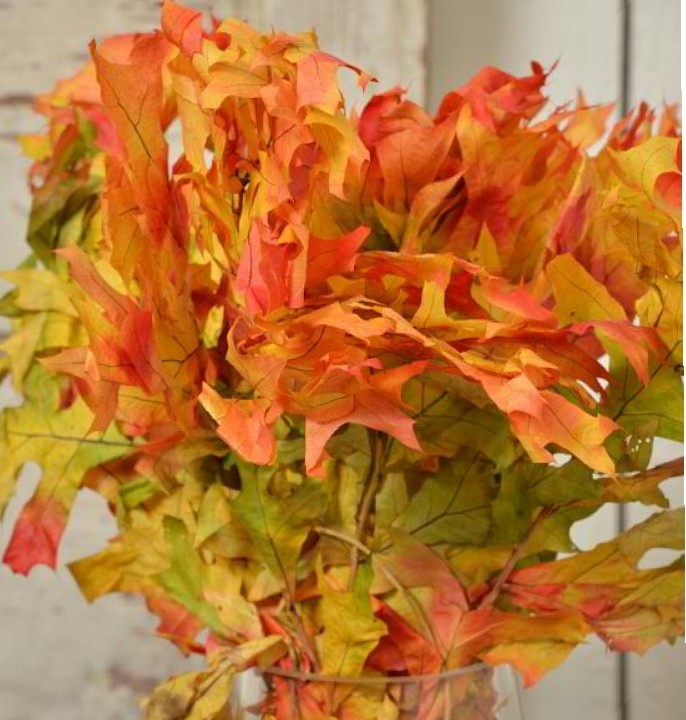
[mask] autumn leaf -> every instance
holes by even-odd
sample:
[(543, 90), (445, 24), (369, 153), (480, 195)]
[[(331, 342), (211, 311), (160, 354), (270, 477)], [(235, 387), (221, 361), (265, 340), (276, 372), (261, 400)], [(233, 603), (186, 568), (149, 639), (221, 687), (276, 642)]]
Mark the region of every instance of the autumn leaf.
[[(642, 652), (683, 632), (682, 514), (671, 509), (661, 484), (683, 472), (683, 462), (651, 463), (656, 437), (682, 441), (681, 139), (676, 107), (657, 113), (645, 103), (609, 127), (611, 105), (589, 106), (580, 92), (576, 103), (543, 114), (550, 71), (535, 62), (522, 78), (489, 66), (445, 97), (434, 114), (397, 88), (368, 96), (361, 110), (346, 108), (339, 75), (351, 71), (363, 90), (371, 76), (320, 48), (315, 32), (261, 31), (233, 18), (206, 20), (201, 12), (164, 0), (159, 31), (102, 39), (82, 69), (35, 99), (46, 128), (24, 138), (32, 197), (26, 261), (1, 276), (15, 287), (0, 300), (12, 331), (0, 346), (0, 377), (9, 374), (24, 403), (0, 412), (0, 511), (14, 495), (21, 467), (34, 462), (43, 469), (37, 490), (19, 514), (4, 560), (17, 573), (55, 561), (75, 494), (84, 485), (106, 499), (119, 530), (102, 551), (69, 566), (88, 602), (110, 593), (138, 594), (158, 618), (158, 633), (188, 652), (204, 654), (208, 668), (163, 682), (144, 707), (147, 720), (209, 720), (226, 716), (234, 676), (249, 667), (350, 677), (351, 684), (300, 683), (272, 673), (259, 715), (312, 720), (445, 716), (456, 708), (469, 718), (496, 713), (492, 673), (458, 676), (450, 694), (424, 692), (413, 708), (399, 707), (394, 695), (364, 681), (374, 677), (438, 673), (479, 663), (513, 665), (530, 686), (594, 633), (615, 650)], [(591, 551), (575, 547), (575, 524), (608, 504), (638, 502), (664, 510)], [(657, 547), (672, 553), (666, 564), (647, 566), (644, 556)]]
[(401, 409), (401, 390), (405, 382), (424, 370), (425, 364), (420, 362), (403, 367), (394, 368), (370, 376), (368, 382), (362, 385), (352, 397), (353, 403), (341, 403), (342, 412), (333, 414), (322, 418), (307, 418), (305, 428), (306, 452), (306, 462), (308, 469), (314, 468), (322, 457), (326, 443), (341, 426), (347, 423), (356, 423), (378, 431), (386, 432), (410, 448), (420, 449), (414, 430), (414, 422)]
[(169, 204), (169, 196), (167, 178), (167, 146), (162, 127), (162, 110), (163, 96), (161, 67), (169, 53), (169, 43), (162, 34), (141, 35), (135, 42), (128, 58), (107, 57), (107, 48), (100, 48), (93, 43), (91, 50), (102, 95), (103, 105), (113, 122), (125, 150), (135, 199), (150, 224), (150, 229), (154, 236), (164, 231)]
[(104, 433), (87, 434), (93, 417), (82, 401), (77, 399), (70, 407), (58, 411), (58, 399), (44, 372), (37, 370), (27, 379), (25, 404), (18, 407), (4, 409), (0, 417), (0, 446), (6, 461), (0, 475), (0, 507), (2, 511), (13, 490), (13, 481), (25, 463), (38, 461), (42, 469), (42, 476), (34, 495), (19, 515), (9, 544), (5, 552), (4, 561), (17, 572), (25, 574), (36, 564), (56, 565), (58, 545), (65, 528), (71, 506), (88, 470), (128, 452), (132, 447), (131, 442), (113, 428)]
[(244, 460), (262, 465), (271, 463), (275, 456), (276, 446), (273, 431), (276, 413), (268, 400), (232, 399), (223, 399), (210, 387), (206, 385), (199, 401), (219, 424), (217, 430), (218, 435), (230, 445)]
[(226, 717), (232, 684), (232, 674), (220, 667), (213, 671), (196, 671), (175, 677), (157, 687), (151, 696), (145, 702), (143, 711), (145, 720), (175, 720), (179, 718), (187, 718), (195, 720), (219, 720)]
[(148, 608), (161, 619), (156, 629), (158, 635), (173, 642), (185, 652), (189, 653), (193, 647), (195, 638), (203, 627), (201, 622), (191, 611), (162, 595), (154, 595), (148, 599)]
[(562, 325), (588, 320), (624, 320), (626, 316), (620, 304), (614, 299), (603, 285), (594, 279), (582, 265), (568, 253), (557, 257), (548, 264), (546, 271), (555, 299), (555, 313)]
[(468, 544), (479, 545), (487, 536), (491, 520), (490, 508), (494, 492), (492, 469), (476, 452), (464, 452), (452, 462), (444, 464), (436, 475), (426, 480), (420, 489), (412, 498), (393, 524), (426, 545), (445, 544), (455, 545)]
[(158, 578), (161, 585), (171, 597), (190, 611), (207, 626), (221, 633), (222, 626), (215, 610), (203, 597), (203, 590), (207, 570), (202, 562), (195, 554), (186, 529), (182, 521), (177, 518), (167, 517), (163, 520), (166, 541), (169, 547), (169, 555), (170, 567), (160, 574)]
[[(648, 139), (636, 147), (631, 148), (623, 152), (610, 151), (611, 157), (621, 175), (631, 184), (642, 191), (660, 207), (670, 209), (673, 205), (667, 200), (672, 197), (679, 197), (678, 193), (665, 197), (664, 186), (660, 187), (658, 183), (659, 179), (667, 174), (674, 175), (680, 182), (680, 174), (677, 162), (677, 150), (680, 143), (679, 139), (656, 136)], [(663, 189), (662, 195), (659, 189)]]
[(187, 647), (189, 638), (176, 636), (180, 621), (185, 628), (195, 627), (200, 622), (195, 616), (190, 620), (188, 610), (165, 594), (156, 577), (169, 568), (169, 559), (166, 554), (167, 546), (161, 514), (150, 515), (141, 509), (135, 509), (128, 515), (126, 532), (99, 552), (71, 563), (69, 569), (87, 601), (92, 602), (106, 594), (116, 592), (135, 593), (145, 597), (150, 609), (158, 614), (161, 620), (160, 629), (169, 628), (170, 623), (174, 625), (174, 642), (180, 642), (182, 647)]
[(270, 469), (263, 470), (247, 464), (239, 464), (242, 486), (240, 495), (231, 504), (235, 510), (236, 516), (245, 527), (258, 548), (265, 563), (289, 597), (293, 596), (296, 581), (298, 560), (306, 537), (324, 510), (325, 495), (319, 481), (312, 479), (305, 479), (284, 497), (277, 497), (269, 491)]
[(12, 377), (13, 384), (16, 389), (22, 391), (36, 355), (43, 354), (72, 343), (77, 344), (86, 340), (84, 329), (79, 321), (72, 316), (52, 311), (42, 311), (26, 314), (15, 326), (15, 331), (0, 344), (0, 351), (7, 354), (5, 360)]
[(355, 230), (341, 237), (329, 239), (310, 237), (308, 249), (307, 276), (306, 283), (308, 287), (327, 281), (331, 276), (345, 272), (349, 272), (353, 269), (358, 250), (369, 234), (369, 229), (361, 226)]
[[(683, 508), (654, 515), (611, 540), (592, 549), (554, 562), (517, 570), (511, 575), (507, 590), (514, 602), (521, 607), (549, 611), (564, 608), (576, 610), (611, 647), (644, 651), (666, 633), (672, 637), (683, 631), (683, 618), (673, 611), (682, 601), (679, 586), (684, 571), (680, 563), (655, 570), (639, 570), (638, 563), (647, 551), (656, 547), (683, 549)], [(647, 615), (659, 618), (660, 629), (638, 625), (631, 629), (632, 618)]]
[(548, 390), (538, 391), (526, 376), (521, 375), (489, 391), (490, 395), (501, 409), (508, 413), (513, 431), (520, 440), (532, 459), (538, 462), (550, 462), (553, 456), (546, 448), (547, 443), (553, 443), (569, 451), (589, 466), (601, 472), (612, 473), (614, 468), (612, 461), (603, 445), (604, 440), (617, 429), (616, 423), (605, 415), (592, 416), (559, 394)]
[(318, 637), (320, 655), (324, 658), (323, 670), (326, 674), (336, 677), (355, 677), (361, 675), (368, 656), (386, 632), (386, 625), (374, 616), (369, 595), (370, 576), (371, 567), (367, 567), (358, 573), (352, 591), (343, 592), (329, 586), (325, 578), (320, 578), (319, 585), (323, 595), (319, 611), (324, 630)]
[(36, 268), (25, 268), (11, 271), (4, 271), (0, 273), (0, 278), (16, 286), (16, 295), (13, 299), (13, 305), (18, 309), (34, 312), (42, 312), (52, 311), (66, 315), (76, 316), (74, 308), (70, 301), (70, 296), (73, 292), (68, 283), (52, 272)]
[(583, 642), (590, 629), (583, 619), (574, 613), (563, 610), (533, 617), (492, 610), (478, 610), (467, 614), (460, 629), (462, 642), (454, 647), (457, 655), (465, 653), (468, 658), (470, 651), (488, 663), (495, 665), (505, 663), (512, 665), (521, 674), (525, 688), (534, 685), (544, 674), (560, 664), (579, 643)]
[(642, 324), (655, 328), (664, 345), (668, 348), (675, 363), (681, 362), (683, 355), (683, 341), (682, 337), (683, 317), (682, 282), (676, 279), (657, 277), (654, 285), (637, 301), (637, 308)]
[(176, 4), (177, 3), (166, 0), (162, 3), (161, 23), (162, 29), (166, 36), (179, 47), (184, 54), (190, 55), (200, 51), (202, 36), (202, 13)]

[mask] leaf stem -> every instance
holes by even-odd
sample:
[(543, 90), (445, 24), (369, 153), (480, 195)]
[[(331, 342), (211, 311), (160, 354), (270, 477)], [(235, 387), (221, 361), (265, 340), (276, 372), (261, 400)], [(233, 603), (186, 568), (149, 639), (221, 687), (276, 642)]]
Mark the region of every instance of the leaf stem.
[(309, 655), (314, 671), (318, 673), (321, 669), (321, 665), (315, 644), (305, 628), (303, 619), (295, 602), (291, 600), (290, 605), (293, 614), (296, 636), (305, 652)]
[(684, 457), (682, 456), (646, 469), (613, 475), (603, 475), (596, 478), (599, 480), (612, 480), (616, 478), (624, 482), (629, 483), (642, 480), (656, 480), (661, 481), (681, 476), (684, 474)]

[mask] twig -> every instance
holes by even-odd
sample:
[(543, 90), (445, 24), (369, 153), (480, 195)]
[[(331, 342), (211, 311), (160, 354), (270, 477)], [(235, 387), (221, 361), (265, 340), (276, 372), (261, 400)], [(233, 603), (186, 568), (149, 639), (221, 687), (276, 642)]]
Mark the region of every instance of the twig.
[(500, 572), (490, 590), (482, 599), (478, 605), (478, 609), (489, 608), (493, 605), (496, 600), (518, 561), (522, 558), (529, 542), (533, 534), (544, 520), (548, 518), (556, 508), (553, 506), (545, 506), (536, 517), (530, 526), (522, 540), (514, 547), (505, 565)]
[(291, 601), (290, 606), (293, 614), (296, 636), (304, 650), (309, 654), (313, 669), (317, 672), (321, 669), (321, 665), (316, 648), (304, 625), (303, 619), (294, 601)]
[[(620, 473), (616, 477), (623, 481), (653, 480), (660, 481), (680, 476), (684, 474), (684, 456), (676, 459), (664, 462), (646, 470), (641, 470), (630, 473)], [(612, 480), (615, 476), (605, 475), (596, 478), (599, 480)]]
[(321, 526), (315, 526), (314, 529), (318, 534), (328, 536), (350, 545), (366, 555), (371, 555), (372, 553), (371, 549), (355, 538), (342, 532)]
[[(358, 514), (355, 538), (358, 543), (363, 543), (366, 535), (370, 513), (382, 478), (384, 451), (383, 442), (375, 431), (369, 430), (370, 452), (370, 465), (365, 481), (365, 486)], [(352, 590), (359, 561), (359, 548), (354, 544), (351, 551), (351, 570), (348, 585), (348, 591)]]

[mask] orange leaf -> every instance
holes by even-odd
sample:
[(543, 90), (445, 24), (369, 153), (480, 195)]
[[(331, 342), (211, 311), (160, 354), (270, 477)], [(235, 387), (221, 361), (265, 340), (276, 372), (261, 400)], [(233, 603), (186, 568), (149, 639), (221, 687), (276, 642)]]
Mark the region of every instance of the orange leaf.
[(206, 383), (199, 398), (202, 405), (218, 423), (217, 434), (246, 461), (262, 465), (273, 462), (276, 450), (276, 446), (272, 428), (279, 411), (267, 400), (233, 399), (223, 398)]
[(309, 240), (307, 266), (307, 278), (306, 283), (307, 287), (313, 286), (326, 281), (330, 276), (352, 271), (359, 250), (370, 232), (368, 228), (362, 226), (338, 238), (327, 239), (311, 236)]

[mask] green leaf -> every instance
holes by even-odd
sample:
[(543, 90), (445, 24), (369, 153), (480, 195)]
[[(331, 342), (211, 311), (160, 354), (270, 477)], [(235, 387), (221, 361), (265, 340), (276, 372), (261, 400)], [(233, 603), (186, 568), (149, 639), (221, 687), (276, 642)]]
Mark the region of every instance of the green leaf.
[(518, 443), (514, 440), (506, 417), (492, 408), (481, 408), (459, 396), (439, 393), (420, 413), (417, 419), (416, 431), (423, 448), (429, 453), (446, 457), (452, 457), (465, 448), (478, 450), (493, 461), (499, 469), (506, 467), (514, 461), (519, 453)]
[(579, 550), (571, 538), (570, 532), (573, 525), (579, 521), (595, 513), (601, 502), (595, 502), (576, 506), (563, 507), (554, 511), (541, 522), (537, 524), (530, 536), (526, 545), (528, 558), (518, 565), (521, 567), (532, 562), (545, 560), (555, 556), (555, 553), (569, 553)]
[(156, 495), (160, 490), (160, 485), (146, 477), (140, 477), (126, 483), (120, 488), (119, 493), (122, 502), (127, 509), (133, 509)]
[(252, 538), (264, 562), (276, 578), (282, 583), (284, 590), (292, 596), (295, 585), (297, 567), (303, 543), (315, 523), (322, 515), (326, 507), (326, 497), (320, 482), (313, 478), (304, 477), (300, 485), (292, 487), (289, 493), (278, 496), (271, 492), (270, 481), (275, 472), (273, 468), (261, 468), (241, 462), (238, 465), (242, 482), (240, 496), (231, 502), (231, 507)]
[[(526, 541), (529, 554), (544, 551), (569, 552), (576, 549), (569, 536), (571, 525), (578, 520), (593, 513), (599, 504), (603, 488), (593, 477), (592, 471), (578, 460), (573, 459), (560, 466), (537, 464), (523, 459), (502, 472), (498, 494), (493, 503), (493, 524), (489, 538), (490, 543), (497, 546), (517, 545), (527, 536), (537, 512), (542, 506), (555, 507), (563, 506), (548, 515), (543, 522), (537, 524), (536, 532)], [(563, 507), (576, 501), (597, 501), (571, 507)]]
[(186, 527), (180, 519), (166, 516), (163, 521), (165, 536), (169, 551), (170, 568), (158, 576), (159, 582), (172, 598), (184, 606), (209, 627), (221, 633), (222, 624), (215, 608), (205, 600), (203, 592), (206, 582), (207, 570), (188, 538)]
[(526, 483), (527, 491), (531, 496), (534, 503), (538, 505), (561, 505), (578, 500), (597, 499), (601, 497), (601, 489), (593, 477), (592, 471), (585, 465), (575, 458), (573, 458), (561, 466), (545, 465), (525, 462), (518, 466), (516, 471), (526, 474)]
[(652, 369), (650, 382), (646, 387), (642, 384), (625, 358), (620, 356), (613, 356), (611, 360), (611, 373), (617, 381), (609, 386), (609, 400), (610, 414), (624, 429), (641, 437), (657, 436), (682, 442), (684, 434), (683, 417), (684, 413), (683, 398), (683, 384), (681, 374), (674, 369), (671, 363), (659, 365)]
[(444, 543), (478, 545), (483, 543), (488, 535), (491, 519), (491, 505), (495, 492), (493, 465), (476, 452), (464, 452), (453, 461), (443, 463), (438, 473), (425, 481), (393, 525), (424, 544), (433, 545)]
[(655, 548), (661, 548), (679, 550), (684, 549), (684, 507), (677, 508), (656, 513), (619, 536), (617, 542), (619, 549), (631, 562), (638, 563), (648, 550)]

